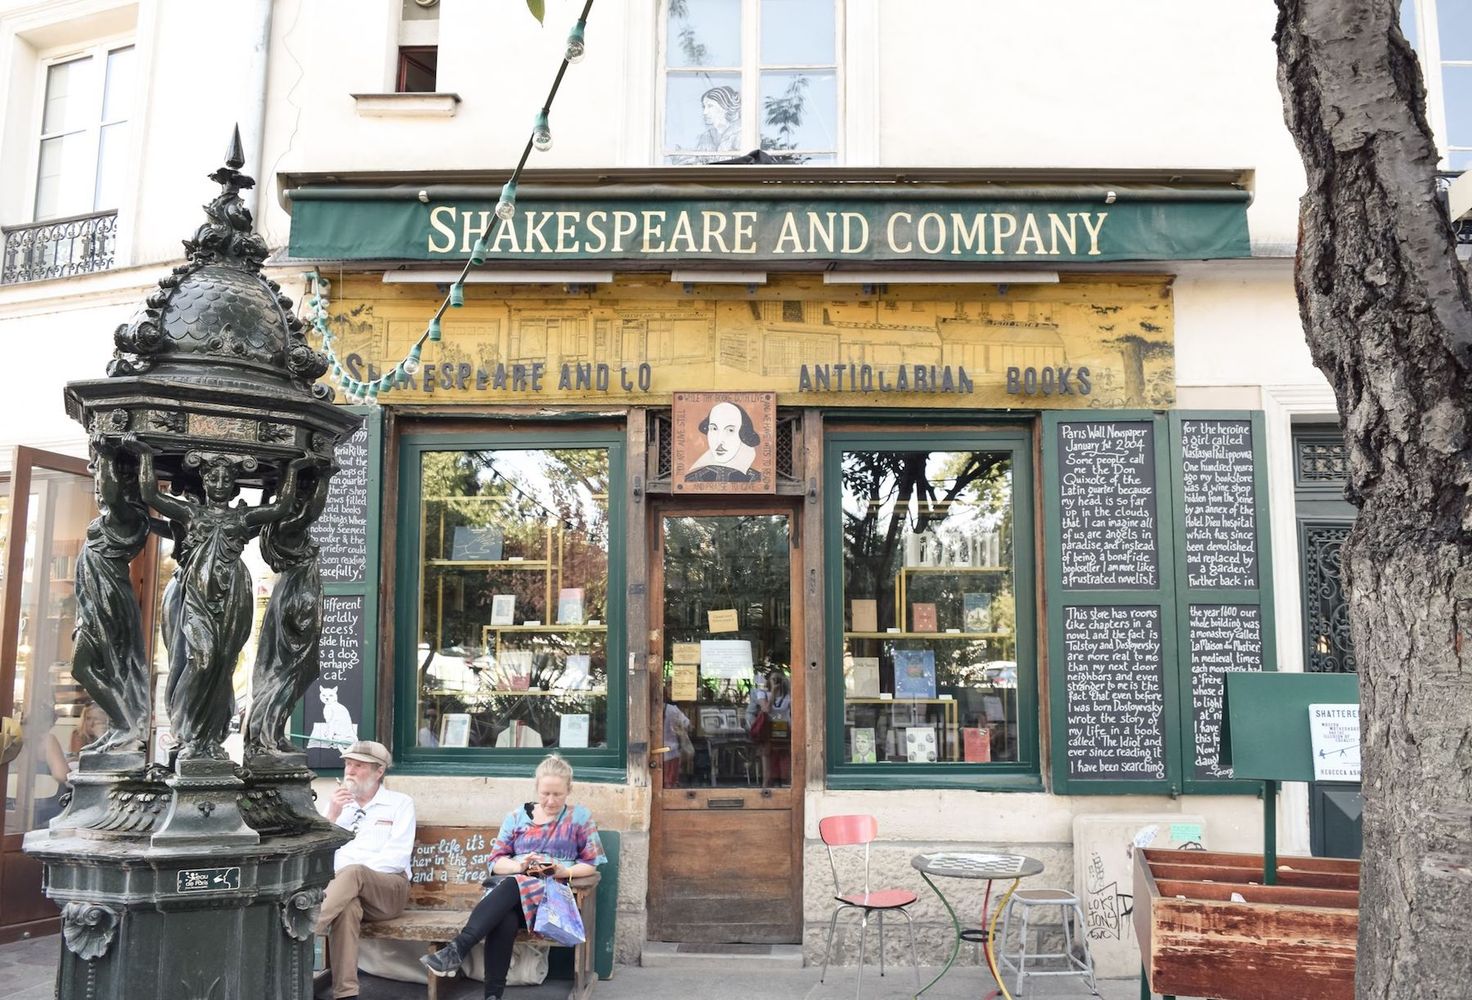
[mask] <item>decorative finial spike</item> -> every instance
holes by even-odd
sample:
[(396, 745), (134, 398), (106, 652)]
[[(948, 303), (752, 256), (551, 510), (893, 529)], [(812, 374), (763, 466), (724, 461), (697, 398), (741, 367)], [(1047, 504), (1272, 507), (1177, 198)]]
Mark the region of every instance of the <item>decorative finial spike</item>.
[(231, 142), (226, 157), (226, 163), (232, 170), (239, 170), (245, 163), (245, 159), (238, 123), (234, 127)]

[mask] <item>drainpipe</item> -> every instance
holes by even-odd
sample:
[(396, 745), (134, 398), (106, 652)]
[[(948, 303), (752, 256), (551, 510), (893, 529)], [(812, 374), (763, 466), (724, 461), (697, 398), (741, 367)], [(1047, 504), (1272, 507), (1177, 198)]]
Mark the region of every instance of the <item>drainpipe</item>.
[(243, 149), (247, 158), (246, 173), (257, 180), (256, 187), (241, 192), (242, 199), (252, 215), (256, 215), (260, 192), (266, 181), (261, 172), (264, 165), (264, 139), (273, 0), (255, 0), (247, 34), (253, 40), (245, 75), (246, 84), (244, 104), (241, 109), (242, 120), (239, 122)]

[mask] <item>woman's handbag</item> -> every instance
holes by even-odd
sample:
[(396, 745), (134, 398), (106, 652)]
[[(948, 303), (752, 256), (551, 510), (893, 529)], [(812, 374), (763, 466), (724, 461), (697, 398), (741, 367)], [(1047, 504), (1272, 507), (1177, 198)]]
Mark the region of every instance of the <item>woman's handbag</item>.
[(554, 879), (543, 879), (544, 895), (538, 907), (533, 930), (537, 934), (560, 945), (573, 946), (583, 943), (585, 936), (584, 926), (572, 889), (567, 885)]
[(748, 734), (753, 741), (764, 741), (769, 737), (771, 726), (770, 718), (767, 712), (763, 710), (758, 712), (754, 717), (749, 727)]

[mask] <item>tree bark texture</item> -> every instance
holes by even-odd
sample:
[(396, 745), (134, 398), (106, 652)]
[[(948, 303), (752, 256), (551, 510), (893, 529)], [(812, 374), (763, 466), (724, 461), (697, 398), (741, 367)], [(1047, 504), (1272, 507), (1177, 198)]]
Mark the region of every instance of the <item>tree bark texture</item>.
[(1364, 841), (1356, 994), (1360, 1000), (1462, 1000), (1472, 994), (1472, 736), (1472, 510), (1467, 491), (1472, 478), (1472, 390), (1472, 307), (1450, 224), (1435, 187), (1437, 156), (1424, 111), (1425, 95), (1415, 55), (1400, 34), (1395, 0), (1278, 0), (1279, 83), (1288, 124), (1306, 167), (1296, 278), (1300, 310), (1314, 361), (1333, 384), (1349, 454), (1349, 498), (1361, 511), (1345, 548), (1344, 565), (1361, 687)]

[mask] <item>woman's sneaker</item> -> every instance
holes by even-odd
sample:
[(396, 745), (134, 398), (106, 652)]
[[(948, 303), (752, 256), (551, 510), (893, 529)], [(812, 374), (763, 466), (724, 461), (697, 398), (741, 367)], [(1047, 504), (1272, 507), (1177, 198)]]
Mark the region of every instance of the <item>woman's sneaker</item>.
[(421, 956), (419, 960), (429, 971), (435, 975), (445, 977), (454, 977), (459, 970), (464, 957), (455, 943), (453, 942), (433, 953)]

